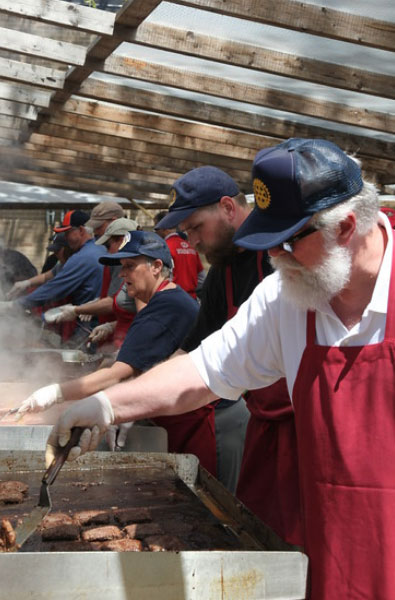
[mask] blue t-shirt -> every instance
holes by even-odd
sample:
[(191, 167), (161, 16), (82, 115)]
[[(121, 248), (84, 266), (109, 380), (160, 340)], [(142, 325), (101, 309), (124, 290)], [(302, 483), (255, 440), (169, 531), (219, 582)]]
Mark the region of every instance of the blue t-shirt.
[(103, 272), (103, 266), (98, 262), (99, 258), (106, 253), (106, 249), (102, 246), (95, 245), (94, 240), (90, 238), (78, 251), (71, 255), (62, 268), (53, 279), (51, 279), (26, 296), (20, 298), (16, 301), (26, 308), (29, 308), (46, 304), (53, 301), (64, 300), (67, 296), (70, 302), (75, 305), (79, 305), (92, 300), (100, 295)]
[(177, 350), (193, 324), (199, 309), (198, 303), (194, 300), (183, 290), (177, 286), (176, 288), (157, 292), (143, 309), (137, 314), (130, 327), (117, 357), (117, 361), (123, 362), (141, 371), (146, 371), (156, 364), (166, 359)]

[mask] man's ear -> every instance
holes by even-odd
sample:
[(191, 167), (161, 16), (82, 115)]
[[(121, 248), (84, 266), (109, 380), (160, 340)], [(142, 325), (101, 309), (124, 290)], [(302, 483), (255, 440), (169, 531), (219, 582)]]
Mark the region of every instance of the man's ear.
[(157, 274), (161, 272), (163, 265), (163, 263), (161, 259), (155, 259), (151, 264), (151, 265), (153, 268), (154, 275), (155, 274)]
[(337, 237), (339, 245), (348, 245), (356, 229), (356, 218), (354, 213), (350, 212), (344, 219), (340, 221), (338, 228), (338, 233)]
[(231, 222), (234, 220), (236, 213), (235, 203), (234, 199), (229, 196), (222, 196), (219, 202), (219, 205), (224, 215), (229, 222)]

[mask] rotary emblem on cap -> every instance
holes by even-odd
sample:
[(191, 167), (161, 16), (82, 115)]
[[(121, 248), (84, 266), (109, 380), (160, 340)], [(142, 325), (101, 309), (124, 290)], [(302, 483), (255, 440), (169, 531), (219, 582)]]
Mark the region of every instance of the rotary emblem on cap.
[(256, 203), (259, 208), (263, 210), (267, 209), (270, 204), (271, 198), (270, 192), (265, 184), (259, 179), (255, 178), (253, 181), (253, 190)]
[(122, 241), (120, 247), (119, 245), (118, 251), (119, 251), (129, 242), (131, 238), (131, 234), (129, 233), (130, 232), (126, 233)]
[(170, 192), (170, 196), (168, 208), (169, 208), (175, 203), (176, 199), (176, 191), (173, 187)]

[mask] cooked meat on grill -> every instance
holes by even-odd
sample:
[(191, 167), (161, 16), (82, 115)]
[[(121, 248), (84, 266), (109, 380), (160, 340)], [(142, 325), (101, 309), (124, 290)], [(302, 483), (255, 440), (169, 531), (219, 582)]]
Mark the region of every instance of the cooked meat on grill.
[(150, 551), (156, 552), (159, 551), (180, 551), (185, 549), (185, 544), (183, 544), (181, 540), (175, 536), (169, 535), (165, 535), (159, 536), (149, 536), (144, 540)]
[(78, 525), (74, 524), (64, 524), (62, 525), (54, 526), (49, 528), (42, 531), (42, 537), (43, 541), (53, 541), (58, 540), (62, 541), (73, 540), (77, 540), (79, 537), (79, 529)]
[(5, 481), (0, 483), (0, 503), (8, 504), (15, 503), (19, 503), (23, 502), (28, 490), (28, 485), (22, 482), (18, 481)]
[(116, 551), (120, 552), (129, 551), (136, 551), (138, 552), (143, 550), (142, 544), (140, 540), (132, 539), (124, 538), (126, 539), (113, 540), (105, 542), (101, 545), (101, 550), (106, 551)]
[(110, 516), (109, 512), (101, 510), (84, 510), (78, 512), (74, 514), (74, 518), (80, 526), (86, 526), (92, 524), (99, 524), (97, 525), (108, 524), (110, 521)]
[(44, 541), (67, 540), (76, 540), (79, 536), (79, 527), (73, 520), (71, 516), (65, 513), (53, 513), (45, 517), (42, 523), (42, 538)]
[(122, 525), (126, 525), (132, 523), (139, 523), (152, 521), (151, 513), (148, 509), (144, 508), (127, 508), (125, 509), (119, 509), (114, 512), (114, 517), (116, 521)]
[(2, 519), (0, 525), (0, 552), (6, 552), (15, 548), (16, 539), (15, 532), (9, 520), (7, 519)]
[(129, 525), (124, 528), (124, 530), (129, 538), (134, 539), (136, 538), (141, 539), (149, 535), (161, 535), (165, 533), (158, 523), (137, 523), (139, 524), (134, 523)]
[(82, 533), (82, 539), (86, 541), (100, 541), (115, 540), (121, 538), (122, 534), (118, 527), (109, 525), (107, 526), (99, 527), (87, 530)]
[(43, 519), (42, 524), (42, 529), (48, 529), (57, 526), (68, 525), (75, 524), (71, 516), (65, 513), (57, 512), (59, 513), (52, 513), (48, 515)]

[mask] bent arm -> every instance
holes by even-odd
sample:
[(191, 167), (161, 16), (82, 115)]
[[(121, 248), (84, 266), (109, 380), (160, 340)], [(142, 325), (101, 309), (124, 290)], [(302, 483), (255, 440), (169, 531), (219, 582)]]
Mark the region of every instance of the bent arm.
[(105, 389), (131, 377), (135, 377), (140, 373), (129, 365), (125, 363), (117, 361), (111, 367), (99, 369), (99, 370), (82, 377), (62, 383), (60, 387), (64, 400), (78, 400), (91, 395), (101, 390)]
[(97, 315), (95, 316), (110, 314), (112, 313), (113, 300), (114, 299), (110, 296), (80, 305), (74, 307), (74, 311), (76, 315)]
[(109, 388), (105, 392), (110, 401), (113, 408), (116, 423), (133, 421), (158, 416), (181, 414), (201, 407), (215, 400), (217, 396), (208, 389), (189, 355), (185, 354), (171, 359), (158, 365), (131, 381), (124, 382)]

